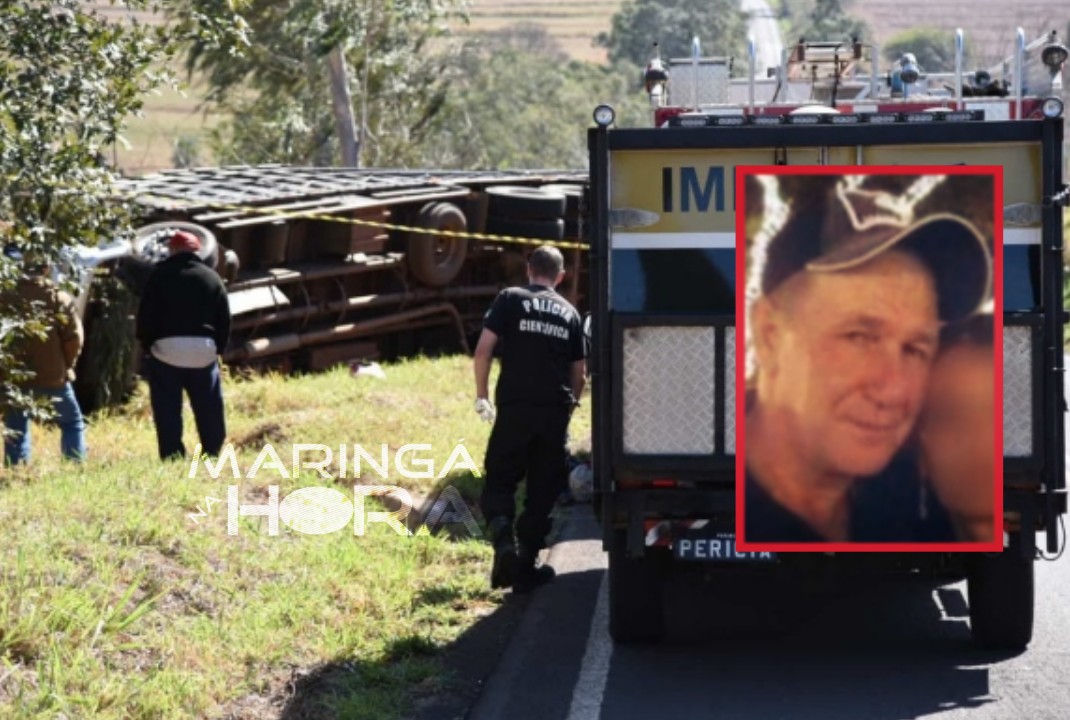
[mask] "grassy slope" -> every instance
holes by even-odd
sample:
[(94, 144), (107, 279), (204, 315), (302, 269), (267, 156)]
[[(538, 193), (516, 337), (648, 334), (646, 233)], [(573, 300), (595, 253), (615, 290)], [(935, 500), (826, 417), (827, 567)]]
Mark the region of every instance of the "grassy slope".
[[(286, 701), (287, 682), (325, 664), (337, 673), (339, 681), (315, 694), (345, 708), (345, 718), (400, 718), (410, 703), (441, 688), (447, 680), (436, 653), (497, 607), (502, 595), (488, 590), (489, 549), (482, 541), (400, 536), (372, 524), (364, 537), (354, 537), (351, 527), (322, 537), (285, 532), (270, 538), (253, 518), (243, 520), (238, 536), (226, 535), (226, 485), (238, 482), (224, 476), (215, 481), (202, 469), (190, 480), (188, 463), (158, 463), (150, 414), (143, 388), (124, 411), (93, 420), (88, 433), (91, 461), (82, 469), (59, 463), (57, 432), (36, 426), (32, 469), (0, 476), (0, 718), (29, 718), (65, 712), (69, 717), (130, 718), (215, 717), (230, 713), (269, 718)], [(294, 442), (361, 445), (430, 443), (437, 474), (460, 439), (481, 467), (488, 430), (471, 411), (471, 360), (457, 357), (433, 361), (421, 359), (385, 367), (387, 378), (353, 377), (344, 369), (302, 378), (267, 377), (226, 381), (229, 437), (241, 442), (240, 467), (245, 473), (265, 441), (272, 443), (286, 463)], [(295, 487), (332, 484), (306, 474), (298, 481), (281, 480), (275, 471), (261, 470), (255, 480), (241, 480), (244, 502), (264, 502), (267, 484), (280, 484), (282, 497)], [(426, 492), (435, 481), (404, 479), (394, 470), (387, 482)], [(196, 524), (187, 517), (209, 496), (224, 500)], [(462, 472), (456, 483), (473, 503), (481, 482)], [(577, 437), (590, 435), (586, 407), (574, 422)], [(333, 485), (352, 496), (350, 479)], [(335, 712), (322, 710), (308, 716), (331, 718)]]

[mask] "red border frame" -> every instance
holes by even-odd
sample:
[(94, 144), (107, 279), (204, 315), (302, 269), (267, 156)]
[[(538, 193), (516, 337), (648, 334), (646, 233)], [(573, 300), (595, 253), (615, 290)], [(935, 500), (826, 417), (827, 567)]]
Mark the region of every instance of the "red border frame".
[[(735, 174), (736, 200), (736, 325), (737, 331), (736, 354), (736, 548), (742, 552), (952, 552), (975, 551), (998, 552), (1003, 551), (1003, 391), (1003, 167), (998, 165), (949, 166), (737, 166)], [(990, 175), (994, 181), (993, 272), (994, 368), (995, 415), (994, 430), (995, 473), (993, 480), (993, 505), (995, 509), (994, 537), (991, 542), (918, 543), (902, 542), (874, 543), (750, 543), (745, 541), (745, 433), (746, 395), (745, 391), (746, 353), (745, 331), (746, 247), (745, 179), (749, 175), (843, 175), (847, 174), (894, 175), (945, 174), (950, 175)]]

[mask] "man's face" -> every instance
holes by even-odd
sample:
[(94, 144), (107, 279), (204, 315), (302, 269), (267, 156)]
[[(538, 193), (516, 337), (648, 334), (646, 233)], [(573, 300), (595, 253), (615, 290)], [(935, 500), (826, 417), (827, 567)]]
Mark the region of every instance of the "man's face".
[(969, 519), (991, 519), (993, 511), (992, 482), (994, 467), (994, 367), (992, 349), (968, 345), (958, 345), (941, 354), (933, 369), (919, 435), (925, 472), (941, 502), (952, 514)]
[(904, 443), (918, 415), (938, 337), (937, 297), (932, 277), (920, 260), (904, 251), (890, 251), (857, 268), (834, 273), (799, 273), (754, 309), (754, 328), (759, 369), (758, 394), (761, 411), (775, 418), (777, 426), (784, 429), (784, 448), (816, 473), (861, 477), (880, 472)]

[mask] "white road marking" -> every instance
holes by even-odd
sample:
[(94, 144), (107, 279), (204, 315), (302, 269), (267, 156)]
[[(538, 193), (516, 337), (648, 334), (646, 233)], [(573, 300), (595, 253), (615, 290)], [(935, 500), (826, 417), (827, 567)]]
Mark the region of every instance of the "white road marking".
[(584, 656), (574, 689), (567, 720), (599, 720), (612, 657), (613, 644), (608, 632), (608, 570), (601, 581), (592, 619), (591, 628)]

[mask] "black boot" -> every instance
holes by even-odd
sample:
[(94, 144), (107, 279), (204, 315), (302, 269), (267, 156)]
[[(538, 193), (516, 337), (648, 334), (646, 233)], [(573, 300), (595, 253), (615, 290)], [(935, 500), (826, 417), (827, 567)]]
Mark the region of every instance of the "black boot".
[(517, 570), (517, 553), (513, 533), (513, 524), (511, 519), (503, 517), (496, 517), (491, 520), (489, 524), (494, 551), (494, 557), (491, 574), (491, 587), (496, 589), (513, 586)]
[(517, 558), (517, 567), (515, 579), (512, 586), (515, 593), (530, 593), (536, 588), (551, 582), (555, 579), (556, 573), (552, 567), (544, 564), (536, 567), (537, 551), (521, 546)]

